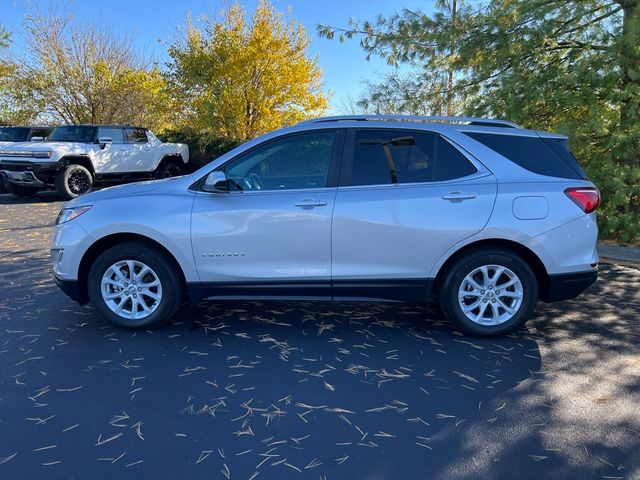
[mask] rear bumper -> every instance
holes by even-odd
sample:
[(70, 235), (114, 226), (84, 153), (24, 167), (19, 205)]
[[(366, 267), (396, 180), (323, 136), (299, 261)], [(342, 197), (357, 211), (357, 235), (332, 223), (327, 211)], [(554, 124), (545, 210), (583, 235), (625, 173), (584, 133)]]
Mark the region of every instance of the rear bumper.
[(54, 275), (54, 281), (56, 284), (68, 297), (82, 305), (88, 302), (88, 300), (82, 292), (80, 288), (77, 280), (65, 280), (61, 279)]
[(597, 277), (597, 270), (592, 270), (588, 271), (562, 274), (549, 275), (545, 285), (542, 285), (539, 294), (540, 298), (546, 302), (553, 302), (575, 298), (596, 281)]

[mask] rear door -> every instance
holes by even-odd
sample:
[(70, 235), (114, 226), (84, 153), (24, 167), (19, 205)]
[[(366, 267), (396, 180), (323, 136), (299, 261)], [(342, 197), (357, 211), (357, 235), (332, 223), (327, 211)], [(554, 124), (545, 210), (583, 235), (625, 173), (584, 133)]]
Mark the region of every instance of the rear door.
[(129, 155), (128, 166), (128, 171), (143, 172), (151, 171), (155, 166), (153, 151), (148, 139), (145, 129), (137, 127), (125, 128), (125, 141), (127, 148), (127, 154)]
[(478, 162), (441, 136), (426, 131), (377, 129), (354, 129), (349, 131), (334, 212), (332, 235), (332, 282), (334, 298), (353, 297), (371, 297), (423, 301), (429, 273), (439, 257), (454, 244), (480, 231), (488, 221), (495, 201), (497, 186), (496, 178)]

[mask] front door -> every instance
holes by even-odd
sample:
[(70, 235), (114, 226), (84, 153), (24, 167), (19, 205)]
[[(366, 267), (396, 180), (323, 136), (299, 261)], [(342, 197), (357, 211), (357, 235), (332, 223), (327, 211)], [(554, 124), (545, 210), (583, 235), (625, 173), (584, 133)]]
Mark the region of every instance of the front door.
[(207, 296), (229, 297), (238, 296), (275, 297), (303, 296), (310, 297), (331, 297), (331, 223), (336, 191), (336, 170), (339, 157), (337, 143), (338, 131), (334, 129), (286, 135), (262, 144), (228, 162), (217, 170), (223, 170), (229, 180), (230, 191), (218, 193), (197, 192), (194, 202), (191, 225), (192, 246), (201, 282), (208, 288)]
[(130, 168), (131, 146), (125, 143), (122, 127), (99, 127), (98, 132), (98, 139), (111, 138), (111, 143), (106, 144), (103, 149), (99, 146), (95, 146), (94, 163), (96, 173), (101, 174), (119, 173), (125, 171)]

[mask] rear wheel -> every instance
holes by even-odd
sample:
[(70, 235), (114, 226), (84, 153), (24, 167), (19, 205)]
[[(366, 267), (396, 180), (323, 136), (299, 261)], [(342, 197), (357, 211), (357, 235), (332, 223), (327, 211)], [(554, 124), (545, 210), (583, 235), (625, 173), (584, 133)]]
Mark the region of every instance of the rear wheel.
[(40, 188), (36, 187), (31, 187), (20, 185), (14, 184), (4, 180), (4, 184), (8, 192), (21, 197), (31, 197), (36, 195)]
[(182, 296), (182, 284), (175, 266), (166, 258), (164, 253), (143, 242), (126, 242), (110, 248), (97, 258), (90, 270), (88, 278), (88, 291), (90, 300), (98, 312), (109, 321), (119, 326), (129, 328), (147, 328), (160, 325), (170, 319), (181, 304)]
[(65, 199), (72, 199), (89, 192), (93, 185), (93, 177), (90, 171), (82, 165), (70, 164), (57, 174), (55, 178), (55, 185), (57, 193)]
[(531, 315), (535, 306), (538, 294), (536, 278), (528, 264), (518, 255), (507, 250), (484, 248), (464, 255), (455, 261), (446, 272), (441, 285), (439, 302), (445, 316), (457, 327), (466, 333), (479, 336), (492, 336), (502, 334), (520, 328)]
[(179, 176), (183, 174), (182, 173), (179, 165), (170, 161), (165, 161), (159, 166), (157, 173), (157, 178), (161, 179)]

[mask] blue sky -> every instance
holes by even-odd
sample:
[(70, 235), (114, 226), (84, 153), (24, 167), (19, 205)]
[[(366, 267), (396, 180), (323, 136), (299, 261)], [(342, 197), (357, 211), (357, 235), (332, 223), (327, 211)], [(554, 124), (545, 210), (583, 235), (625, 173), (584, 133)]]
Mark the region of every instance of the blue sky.
[[(346, 26), (349, 18), (373, 20), (377, 14), (388, 15), (405, 7), (431, 9), (431, 0), (271, 0), (278, 10), (291, 9), (291, 15), (303, 24), (312, 38), (311, 53), (319, 55), (319, 62), (324, 74), (324, 88), (333, 92), (332, 110), (339, 113), (340, 105), (348, 96), (357, 97), (361, 89), (361, 80), (374, 78), (377, 73), (391, 71), (385, 62), (377, 57), (367, 61), (364, 53), (355, 39), (342, 43), (319, 38), (316, 33), (315, 24), (328, 24), (334, 26)], [(42, 7), (62, 4), (75, 13), (76, 20), (105, 23), (118, 32), (131, 34), (138, 45), (161, 62), (165, 60), (166, 47), (177, 37), (177, 26), (184, 22), (190, 11), (195, 18), (202, 14), (213, 16), (231, 2), (218, 0), (39, 0)], [(34, 4), (34, 0), (0, 0), (0, 23), (11, 31), (18, 32), (22, 24), (26, 8)], [(242, 0), (248, 11), (254, 9), (258, 0)]]

